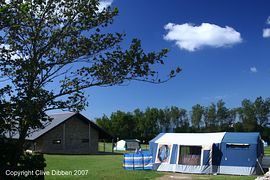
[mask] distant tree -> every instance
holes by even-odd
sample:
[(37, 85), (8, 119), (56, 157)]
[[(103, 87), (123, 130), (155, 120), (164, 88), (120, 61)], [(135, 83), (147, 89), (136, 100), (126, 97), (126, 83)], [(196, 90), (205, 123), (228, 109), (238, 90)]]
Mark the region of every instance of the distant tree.
[(144, 132), (142, 132), (144, 125), (143, 120), (144, 122), (144, 112), (137, 108), (137, 110), (136, 108), (133, 112), (133, 117), (136, 124), (135, 129), (135, 134), (136, 138), (141, 140), (145, 140), (146, 137), (144, 137)]
[(252, 102), (250, 100), (246, 99), (245, 98), (242, 102), (242, 105), (240, 109), (239, 107), (239, 116), (241, 121), (243, 125), (243, 129), (246, 131), (256, 131), (257, 122), (255, 109)]
[(188, 120), (187, 111), (185, 109), (179, 108), (175, 106), (173, 106), (170, 108), (170, 112), (172, 121), (172, 125), (174, 129), (179, 127), (188, 126), (189, 126), (189, 124)]
[(171, 114), (170, 109), (166, 107), (165, 109), (160, 109), (159, 112), (158, 117), (159, 123), (161, 127), (161, 132), (169, 132), (169, 131), (171, 127), (171, 123), (172, 119), (171, 118)]
[(270, 113), (270, 100), (269, 98), (265, 100), (261, 97), (260, 97), (256, 98), (256, 99), (254, 103), (254, 106), (256, 114), (257, 124), (260, 126), (264, 127), (269, 123), (268, 121)]
[(140, 129), (140, 130), (142, 133), (145, 140), (148, 141), (155, 137), (160, 131), (159, 130), (158, 124), (159, 118), (158, 113), (159, 115), (159, 110), (156, 108), (147, 108), (144, 113), (144, 117), (141, 122)]
[(210, 103), (212, 104), (208, 107), (205, 107), (204, 110), (204, 117), (205, 127), (210, 131), (214, 130), (214, 126), (215, 128), (217, 124), (216, 123), (216, 116), (217, 118), (216, 111), (216, 105), (214, 103)]
[(243, 132), (244, 130), (244, 126), (242, 122), (238, 122), (234, 124), (234, 128), (233, 126), (235, 132)]
[(229, 122), (228, 124), (230, 113), (228, 108), (226, 108), (225, 103), (223, 100), (219, 100), (217, 103), (217, 117), (216, 117), (220, 127), (220, 130), (223, 131), (229, 127)]
[(23, 146), (30, 131), (42, 128), (44, 122), (48, 121), (46, 111), (58, 109), (76, 111), (80, 111), (88, 104), (84, 92), (86, 88), (97, 86), (108, 86), (119, 85), (134, 80), (153, 83), (160, 83), (165, 82), (180, 72), (180, 68), (171, 71), (165, 78), (161, 79), (154, 67), (158, 64), (164, 64), (163, 60), (169, 49), (164, 49), (159, 52), (146, 52), (142, 49), (140, 40), (133, 39), (128, 49), (122, 49), (120, 44), (126, 34), (120, 33), (110, 33), (106, 27), (113, 23), (113, 18), (118, 15), (118, 9), (109, 7), (99, 11), (99, 0), (82, 0), (78, 1), (70, 0), (12, 0), (10, 1), (0, 1), (0, 30), (3, 34), (0, 38), (0, 82), (7, 82), (0, 89), (1, 106), (6, 114), (0, 119), (2, 135), (6, 132), (18, 133), (19, 137), (17, 145), (17, 151), (11, 164), (16, 165), (23, 150)]
[(172, 107), (171, 108), (171, 115), (173, 120), (174, 132), (190, 132), (190, 127), (188, 126), (190, 126), (188, 117), (187, 112), (185, 109), (179, 108), (174, 106)]
[(236, 121), (238, 114), (238, 108), (231, 108), (233, 109), (229, 109), (228, 114), (227, 122), (226, 122), (223, 130), (226, 131), (230, 131), (228, 132), (232, 131), (235, 131), (235, 127), (234, 129), (236, 122)]
[(204, 107), (198, 104), (197, 104), (193, 106), (192, 109), (192, 113), (191, 120), (192, 126), (196, 128), (200, 128), (200, 125), (202, 122), (203, 115), (204, 111)]
[(97, 118), (96, 121), (97, 125), (103, 129), (107, 132), (111, 134), (112, 135), (114, 135), (114, 132), (112, 130), (112, 121), (105, 115), (104, 114), (101, 118)]
[(120, 111), (118, 111), (116, 112), (111, 114), (110, 120), (111, 118), (112, 129), (113, 135), (119, 138), (124, 139), (132, 138), (136, 138), (135, 132), (136, 128), (136, 123), (134, 118), (132, 114), (128, 112), (128, 113)]
[(165, 123), (165, 116), (164, 109), (159, 109), (158, 116), (158, 120), (157, 124), (159, 131), (160, 132), (164, 132), (166, 127), (164, 126), (166, 126)]

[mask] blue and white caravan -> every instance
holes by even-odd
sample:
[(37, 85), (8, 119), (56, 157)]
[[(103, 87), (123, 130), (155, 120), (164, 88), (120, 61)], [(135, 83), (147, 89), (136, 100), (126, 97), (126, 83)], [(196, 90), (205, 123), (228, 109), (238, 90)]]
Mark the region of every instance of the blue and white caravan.
[(216, 173), (227, 174), (248, 175), (257, 174), (258, 170), (257, 166), (259, 165), (262, 156), (261, 141), (259, 133), (231, 133), (219, 132), (217, 133), (162, 133), (150, 141), (150, 148), (153, 158), (153, 169), (159, 171), (166, 171), (188, 173), (212, 174)]

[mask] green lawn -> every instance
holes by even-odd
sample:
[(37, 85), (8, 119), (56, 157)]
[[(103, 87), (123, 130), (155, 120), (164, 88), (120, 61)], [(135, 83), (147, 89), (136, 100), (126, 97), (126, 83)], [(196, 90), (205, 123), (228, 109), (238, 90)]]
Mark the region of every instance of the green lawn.
[[(131, 171), (122, 169), (122, 165), (123, 155), (45, 155), (47, 166), (45, 170), (51, 172), (54, 170), (61, 170), (68, 171), (73, 173), (73, 175), (66, 176), (58, 175), (50, 175), (46, 176), (45, 180), (62, 179), (91, 179), (95, 180), (106, 179), (132, 180), (141, 179), (153, 179), (163, 175), (163, 173), (154, 171)], [(75, 176), (74, 174), (76, 170), (88, 170), (88, 174), (86, 175)]]
[(270, 156), (270, 146), (266, 147), (264, 150), (264, 154), (268, 156)]
[[(46, 180), (61, 179), (91, 179), (100, 180), (98, 179), (122, 180), (129, 179), (127, 180), (148, 179), (154, 179), (166, 175), (174, 175), (174, 173), (169, 173), (153, 171), (134, 171), (124, 170), (122, 167), (123, 155), (45, 155), (47, 166), (45, 171), (50, 173), (50, 175), (46, 175)], [(255, 179), (255, 176), (236, 176), (210, 175), (189, 175), (194, 179), (203, 179), (218, 180), (229, 179), (242, 180)], [(57, 172), (53, 170), (65, 171), (73, 175), (53, 175), (51, 174)], [(105, 146), (107, 152), (111, 152), (111, 143), (106, 143)], [(270, 146), (264, 149), (265, 155), (270, 155)], [(147, 149), (150, 147), (146, 145), (142, 145), (142, 149)], [(104, 149), (103, 143), (99, 143), (100, 148)], [(116, 151), (124, 153), (128, 151)], [(76, 172), (82, 175), (75, 175)]]
[[(122, 165), (123, 155), (45, 155), (47, 166), (45, 170), (50, 173), (53, 173), (53, 170), (61, 170), (66, 171), (73, 174), (71, 175), (46, 175), (45, 180), (72, 179), (91, 179), (98, 180), (102, 179), (119, 180), (124, 180), (129, 179), (127, 180), (148, 179), (154, 179), (168, 174), (173, 175), (176, 173), (169, 173), (153, 171), (138, 171), (123, 170)], [(227, 179), (244, 180), (255, 179), (255, 176), (231, 176), (215, 175), (217, 176), (211, 175), (212, 176), (206, 175), (189, 175), (194, 179), (205, 179), (220, 180)], [(88, 171), (87, 175), (80, 175), (75, 176), (74, 174), (77, 170), (77, 172), (85, 173)]]

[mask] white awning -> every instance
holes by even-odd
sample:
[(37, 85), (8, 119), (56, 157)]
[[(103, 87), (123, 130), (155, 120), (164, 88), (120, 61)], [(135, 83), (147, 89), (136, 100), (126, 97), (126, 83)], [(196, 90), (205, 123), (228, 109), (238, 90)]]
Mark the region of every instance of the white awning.
[(206, 145), (216, 143), (220, 143), (222, 140), (225, 134), (225, 132), (221, 132), (217, 133), (166, 133), (156, 140), (155, 143), (164, 144), (173, 144), (194, 146), (199, 145)]

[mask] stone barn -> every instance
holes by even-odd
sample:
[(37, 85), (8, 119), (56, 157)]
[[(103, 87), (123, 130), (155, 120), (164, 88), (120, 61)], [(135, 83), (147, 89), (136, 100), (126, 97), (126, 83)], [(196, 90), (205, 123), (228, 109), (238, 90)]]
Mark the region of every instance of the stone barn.
[(63, 113), (61, 114), (55, 114), (50, 116), (53, 120), (45, 126), (45, 128), (30, 134), (27, 139), (31, 143), (31, 147), (30, 149), (36, 152), (46, 153), (61, 154), (94, 154), (98, 153), (98, 145), (99, 139), (111, 139), (112, 141), (113, 137), (87, 118), (79, 113)]

